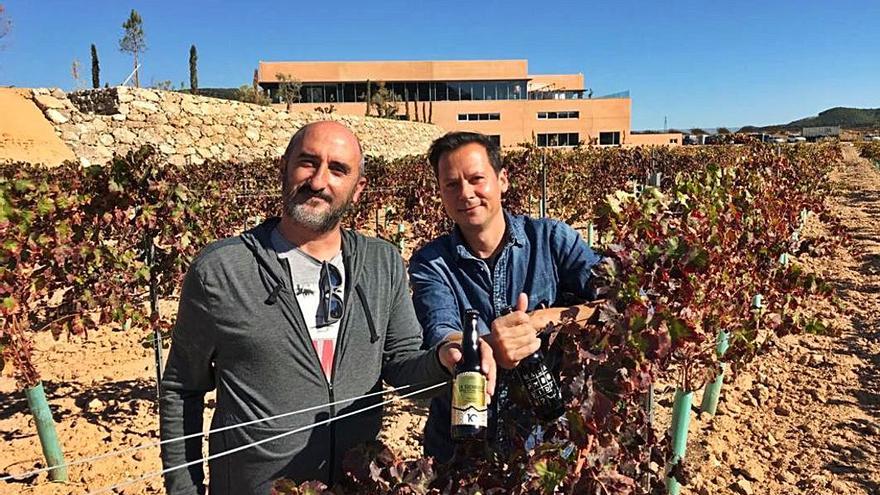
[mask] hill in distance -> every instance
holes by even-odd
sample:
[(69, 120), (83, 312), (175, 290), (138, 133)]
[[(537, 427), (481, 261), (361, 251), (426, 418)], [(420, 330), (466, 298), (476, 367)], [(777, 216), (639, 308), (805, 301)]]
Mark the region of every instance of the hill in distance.
[(757, 128), (764, 131), (785, 130), (790, 130), (794, 131), (806, 127), (835, 126), (839, 126), (844, 129), (869, 129), (880, 128), (880, 108), (872, 109), (864, 109), (840, 107), (836, 107), (821, 112), (816, 116), (796, 120), (786, 124), (774, 125)]

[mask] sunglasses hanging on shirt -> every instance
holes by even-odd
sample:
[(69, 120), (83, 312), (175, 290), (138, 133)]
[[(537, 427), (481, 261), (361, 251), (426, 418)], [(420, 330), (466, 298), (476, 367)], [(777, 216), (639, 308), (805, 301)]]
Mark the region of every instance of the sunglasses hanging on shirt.
[(342, 278), (341, 274), (336, 266), (326, 261), (322, 262), (319, 283), (320, 295), (321, 299), (319, 305), (317, 318), (318, 322), (318, 326), (324, 326), (331, 325), (337, 322), (341, 319), (344, 307), (342, 297), (340, 294), (342, 290)]

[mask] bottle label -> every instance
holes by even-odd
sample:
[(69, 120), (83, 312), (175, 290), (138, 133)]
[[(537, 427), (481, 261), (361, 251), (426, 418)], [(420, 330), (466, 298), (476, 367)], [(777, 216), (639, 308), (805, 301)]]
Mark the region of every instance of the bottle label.
[(487, 415), (486, 392), (487, 383), (484, 375), (478, 372), (466, 372), (457, 374), (453, 382), (452, 399), (452, 426), (487, 426)]

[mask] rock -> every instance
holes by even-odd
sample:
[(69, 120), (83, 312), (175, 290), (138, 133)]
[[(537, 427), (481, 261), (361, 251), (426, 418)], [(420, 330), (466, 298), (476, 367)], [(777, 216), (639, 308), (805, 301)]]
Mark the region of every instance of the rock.
[(136, 101), (131, 102), (131, 106), (139, 110), (144, 113), (155, 113), (159, 111), (159, 107), (156, 104), (149, 101), (140, 101), (136, 100)]
[(747, 461), (737, 468), (746, 478), (752, 481), (764, 481), (766, 477), (763, 467), (759, 466), (756, 462), (752, 461)]
[(776, 477), (778, 482), (793, 485), (797, 483), (798, 477), (794, 474), (786, 470), (782, 470)]
[(66, 93), (64, 91), (59, 88), (54, 88), (51, 92), (52, 96), (58, 99), (66, 99), (67, 97)]
[(124, 114), (118, 113), (111, 116), (111, 117), (113, 121), (121, 122), (126, 120), (126, 116)]
[(88, 402), (85, 407), (84, 410), (89, 411), (96, 411), (103, 408), (104, 404), (99, 399), (95, 398)]
[(133, 144), (137, 137), (134, 133), (125, 128), (119, 128), (114, 130), (112, 134), (116, 141), (123, 144)]
[(849, 493), (849, 488), (845, 482), (839, 479), (831, 480), (830, 486), (831, 490), (835, 493), (840, 493), (842, 494)]
[(123, 90), (121, 87), (117, 94), (117, 98), (119, 103), (125, 103), (130, 102), (134, 100), (134, 96), (129, 93), (127, 89)]
[(51, 108), (46, 110), (45, 114), (47, 118), (56, 124), (63, 124), (67, 122), (68, 118), (63, 115), (62, 113), (55, 109)]
[(110, 134), (102, 134), (99, 139), (100, 143), (104, 145), (105, 146), (110, 146), (114, 143), (114, 139), (112, 135)]
[(168, 157), (167, 160), (170, 164), (181, 167), (187, 165), (186, 157), (180, 154), (175, 154)]
[(52, 96), (46, 95), (35, 95), (34, 100), (37, 105), (41, 110), (56, 109), (61, 109), (65, 108), (64, 102)]
[(102, 159), (107, 160), (111, 159), (113, 155), (113, 151), (107, 147), (102, 145), (100, 145), (95, 148), (95, 152), (98, 157)]
[(157, 102), (162, 101), (158, 93), (152, 90), (141, 90), (138, 95), (140, 97), (145, 100), (152, 102)]
[(172, 146), (166, 143), (160, 143), (159, 146), (159, 151), (165, 154), (169, 155), (174, 153), (176, 149)]
[(132, 455), (133, 459), (137, 461), (143, 461), (146, 457), (142, 450), (139, 450)]
[(753, 495), (753, 489), (751, 483), (747, 480), (741, 478), (734, 483), (731, 487), (734, 491), (743, 495)]
[(787, 406), (783, 404), (778, 404), (774, 409), (775, 414), (779, 415), (780, 416), (786, 416), (784, 417), (790, 416), (791, 412), (791, 409)]
[(260, 136), (258, 130), (254, 128), (250, 127), (248, 127), (244, 135), (252, 141), (255, 142), (259, 141)]

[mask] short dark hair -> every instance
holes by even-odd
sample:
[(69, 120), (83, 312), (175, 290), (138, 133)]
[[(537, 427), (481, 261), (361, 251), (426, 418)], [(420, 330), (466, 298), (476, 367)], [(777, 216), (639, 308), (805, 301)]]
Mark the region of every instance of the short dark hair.
[(462, 131), (448, 133), (434, 141), (431, 146), (428, 153), (429, 161), (436, 178), (439, 174), (439, 162), (443, 155), (456, 150), (468, 144), (475, 143), (482, 145), (486, 151), (493, 169), (498, 174), (503, 168), (503, 164), (501, 159), (499, 146), (487, 136), (481, 133)]

